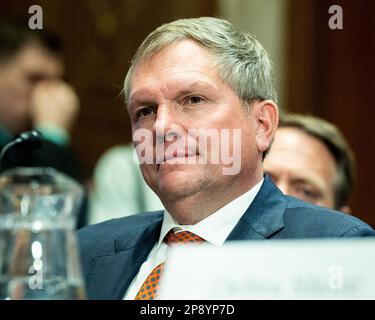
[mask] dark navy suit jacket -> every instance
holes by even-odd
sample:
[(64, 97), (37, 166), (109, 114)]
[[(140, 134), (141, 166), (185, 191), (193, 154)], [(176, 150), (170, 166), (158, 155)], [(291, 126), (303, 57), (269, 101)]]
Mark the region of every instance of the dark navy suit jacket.
[[(81, 229), (78, 233), (83, 271), (86, 283), (88, 298), (93, 299), (122, 299), (127, 289), (155, 244), (159, 238), (163, 217), (163, 211), (143, 213), (119, 219), (115, 219)], [(283, 195), (266, 174), (265, 180), (257, 196), (226, 240), (255, 240), (317, 238), (350, 237), (375, 236), (375, 231), (365, 223), (354, 217), (335, 211), (308, 204), (295, 198)]]

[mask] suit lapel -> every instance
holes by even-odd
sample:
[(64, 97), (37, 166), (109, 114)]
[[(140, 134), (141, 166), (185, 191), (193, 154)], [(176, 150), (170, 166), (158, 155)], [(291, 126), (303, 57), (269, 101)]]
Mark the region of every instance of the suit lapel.
[(143, 262), (146, 260), (148, 255), (159, 238), (162, 219), (145, 228), (140, 226), (115, 239), (112, 254), (97, 256), (92, 259), (89, 271), (87, 286), (90, 293), (90, 299), (122, 299), (131, 282), (136, 275)]
[(271, 180), (268, 175), (265, 175), (265, 180), (259, 192), (254, 200), (228, 237), (226, 241), (241, 240), (269, 239), (271, 237), (285, 226), (284, 221), (284, 215), (287, 205), (287, 199), (275, 185)]
[[(87, 278), (88, 291), (90, 292), (90, 299), (122, 299), (128, 287), (155, 244), (159, 238), (162, 221), (162, 214), (159, 219), (147, 226), (143, 224), (138, 226), (115, 240), (111, 252), (93, 258), (90, 265)], [(287, 204), (287, 199), (266, 175), (265, 180), (258, 194), (229, 236), (226, 241), (239, 240), (269, 239), (284, 227), (284, 215)]]

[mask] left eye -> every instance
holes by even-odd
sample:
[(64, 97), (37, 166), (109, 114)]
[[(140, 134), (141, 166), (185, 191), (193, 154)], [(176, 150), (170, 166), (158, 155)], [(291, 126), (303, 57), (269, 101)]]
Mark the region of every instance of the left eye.
[(204, 99), (198, 96), (193, 96), (189, 97), (187, 101), (188, 101), (189, 104), (197, 104), (205, 101), (204, 100)]

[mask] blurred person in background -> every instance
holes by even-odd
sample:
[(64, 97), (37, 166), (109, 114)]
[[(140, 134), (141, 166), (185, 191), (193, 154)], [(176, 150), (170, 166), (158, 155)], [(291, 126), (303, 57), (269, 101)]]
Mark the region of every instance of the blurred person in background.
[(90, 204), (88, 216), (88, 223), (92, 224), (115, 218), (126, 216), (140, 212), (159, 210), (163, 209), (163, 205), (157, 196), (146, 183), (139, 167), (139, 162), (134, 150), (133, 143), (126, 145), (113, 147), (102, 155), (95, 168), (93, 178), (93, 189), (90, 195)]
[(49, 166), (59, 170), (82, 182), (83, 178), (82, 169), (75, 156), (70, 149), (70, 131), (79, 111), (79, 98), (71, 86), (61, 80), (64, 73), (64, 66), (61, 54), (61, 43), (55, 35), (42, 31), (25, 29), (9, 23), (0, 23), (0, 148), (2, 148), (16, 136), (26, 130), (36, 129), (42, 133), (45, 139), (41, 148), (22, 158), (18, 159), (14, 166)]
[(352, 191), (355, 178), (355, 158), (352, 150), (342, 134), (336, 126), (322, 119), (313, 116), (294, 114), (287, 114), (280, 118), (279, 128), (276, 132), (272, 146), (264, 161), (264, 168), (282, 192), (317, 205), (350, 213), (349, 200)]

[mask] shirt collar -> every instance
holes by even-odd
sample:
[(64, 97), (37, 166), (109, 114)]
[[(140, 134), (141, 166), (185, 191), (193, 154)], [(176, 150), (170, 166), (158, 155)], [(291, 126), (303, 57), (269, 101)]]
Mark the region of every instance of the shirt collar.
[(215, 212), (195, 225), (179, 225), (168, 211), (164, 209), (164, 215), (158, 246), (160, 246), (167, 233), (173, 228), (175, 232), (182, 231), (190, 231), (202, 238), (206, 241), (214, 245), (219, 246), (223, 245), (223, 244), (242, 216), (246, 211), (258, 193), (263, 183), (264, 179), (261, 180), (261, 181), (248, 191)]

